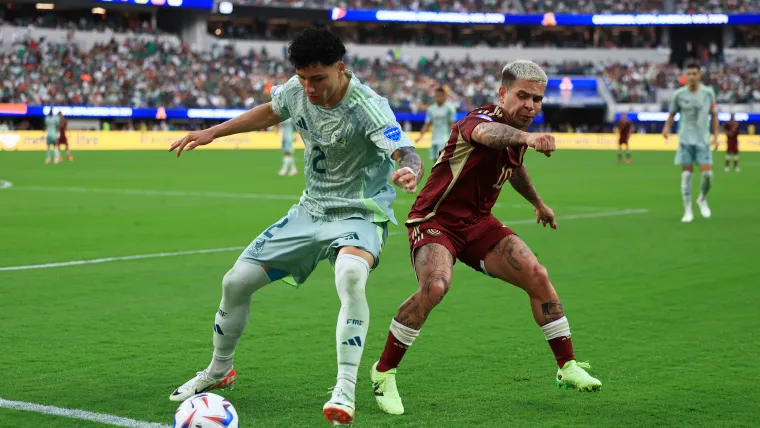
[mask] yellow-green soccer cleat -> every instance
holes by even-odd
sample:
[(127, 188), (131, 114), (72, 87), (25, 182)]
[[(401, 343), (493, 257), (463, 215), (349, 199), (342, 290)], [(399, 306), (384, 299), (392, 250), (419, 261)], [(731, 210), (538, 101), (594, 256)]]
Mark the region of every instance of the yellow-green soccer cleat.
[(376, 362), (371, 369), (370, 375), (373, 386), (375, 398), (379, 406), (384, 412), (395, 415), (400, 415), (404, 413), (404, 408), (400, 397), (398, 393), (395, 377), (396, 373), (396, 368), (392, 369), (386, 372), (379, 372), (376, 368), (378, 363)]
[(565, 389), (570, 388), (589, 392), (601, 390), (602, 385), (601, 381), (591, 376), (587, 372), (591, 367), (588, 362), (578, 362), (573, 360), (569, 361), (557, 372), (556, 381), (557, 387)]

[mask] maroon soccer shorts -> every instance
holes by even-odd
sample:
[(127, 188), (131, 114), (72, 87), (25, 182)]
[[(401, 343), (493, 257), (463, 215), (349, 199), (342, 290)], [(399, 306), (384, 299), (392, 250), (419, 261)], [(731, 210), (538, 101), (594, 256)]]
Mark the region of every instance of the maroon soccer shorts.
[(455, 260), (458, 259), (472, 268), (485, 274), (484, 262), (486, 254), (502, 239), (515, 233), (491, 215), (483, 218), (471, 224), (462, 224), (455, 226), (449, 225), (435, 218), (408, 226), (408, 233), (411, 250), (412, 263), (414, 264), (414, 255), (416, 249), (430, 243), (437, 243), (447, 248)]

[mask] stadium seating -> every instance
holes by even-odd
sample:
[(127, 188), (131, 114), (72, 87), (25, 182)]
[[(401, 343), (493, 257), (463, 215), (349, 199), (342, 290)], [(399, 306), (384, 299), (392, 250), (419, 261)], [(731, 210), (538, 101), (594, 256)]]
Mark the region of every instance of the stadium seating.
[[(206, 52), (194, 52), (182, 45), (133, 39), (120, 43), (97, 44), (88, 50), (73, 44), (40, 43), (33, 40), (17, 41), (12, 51), (0, 55), (0, 102), (38, 104), (83, 104), (92, 105), (218, 107), (251, 107), (269, 99), (268, 91), (272, 84), (280, 83), (290, 78), (291, 70), (281, 55), (257, 52), (235, 54), (231, 47), (216, 47)], [(499, 84), (497, 76), (503, 64), (499, 61), (483, 62), (453, 61), (432, 57), (412, 63), (388, 54), (385, 58), (348, 58), (348, 66), (380, 93), (386, 95), (395, 109), (420, 111), (431, 102), (435, 88), (442, 82), (450, 87), (453, 98), (463, 110), (489, 101)], [(543, 64), (550, 75), (583, 74), (603, 77), (617, 101), (629, 103), (654, 102), (657, 89), (673, 89), (679, 85), (680, 69), (672, 65), (648, 63), (622, 62), (607, 64), (567, 61)], [(713, 63), (705, 69), (706, 81), (716, 88), (719, 102), (742, 103), (760, 102), (760, 61), (739, 59), (726, 63)]]

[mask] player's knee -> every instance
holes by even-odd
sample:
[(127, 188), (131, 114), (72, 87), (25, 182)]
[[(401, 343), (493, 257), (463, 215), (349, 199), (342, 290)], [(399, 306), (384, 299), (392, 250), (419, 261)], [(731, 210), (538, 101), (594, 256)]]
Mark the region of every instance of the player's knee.
[(441, 302), (450, 289), (450, 282), (449, 278), (443, 275), (432, 274), (425, 283), (420, 286), (425, 298), (424, 300), (428, 305), (431, 308)]
[(369, 265), (366, 260), (354, 255), (340, 255), (336, 261), (335, 268), (335, 273), (336, 285), (341, 302), (348, 300), (365, 300), (365, 286), (369, 271)]
[(265, 270), (262, 266), (250, 264), (246, 264), (240, 265), (240, 261), (224, 275), (222, 282), (223, 298), (229, 298), (248, 297), (258, 289), (270, 282)]
[(550, 297), (555, 293), (550, 281), (547, 269), (542, 265), (537, 262), (528, 267), (528, 271), (529, 275), (527, 280), (528, 282), (528, 290), (530, 294), (537, 297), (546, 298)]

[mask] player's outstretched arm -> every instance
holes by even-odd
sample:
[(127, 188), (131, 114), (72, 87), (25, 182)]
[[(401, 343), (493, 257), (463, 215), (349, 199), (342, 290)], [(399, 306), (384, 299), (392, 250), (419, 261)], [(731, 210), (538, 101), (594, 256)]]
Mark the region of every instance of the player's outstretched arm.
[(555, 229), (557, 227), (553, 212), (540, 198), (532, 182), (525, 166), (521, 165), (520, 167), (514, 170), (512, 175), (509, 180), (513, 188), (528, 201), (532, 204), (537, 215), (537, 223), (543, 223), (544, 226), (549, 225)]
[(271, 103), (266, 103), (252, 109), (241, 115), (205, 130), (191, 132), (181, 139), (175, 142), (170, 146), (169, 151), (173, 151), (178, 148), (177, 155), (178, 158), (183, 150), (191, 150), (198, 146), (210, 144), (214, 139), (240, 133), (256, 131), (270, 127), (279, 123), (287, 119), (279, 116), (274, 113)]
[(392, 181), (407, 192), (416, 193), (417, 189), (417, 185), (424, 175), (424, 165), (422, 160), (413, 147), (401, 147), (392, 153), (392, 159), (397, 162), (399, 169), (393, 172), (392, 177)]
[(548, 156), (555, 150), (555, 141), (554, 137), (548, 134), (533, 134), (526, 132), (505, 124), (493, 122), (481, 122), (472, 130), (471, 139), (480, 144), (493, 148), (501, 149), (514, 146), (526, 145)]

